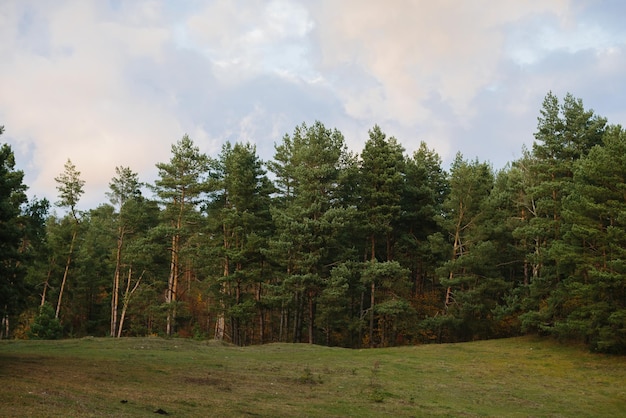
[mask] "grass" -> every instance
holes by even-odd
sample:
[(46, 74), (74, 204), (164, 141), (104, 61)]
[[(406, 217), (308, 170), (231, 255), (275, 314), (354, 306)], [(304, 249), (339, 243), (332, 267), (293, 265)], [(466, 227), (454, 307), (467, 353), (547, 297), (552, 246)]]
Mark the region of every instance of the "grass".
[(578, 347), (560, 345), (548, 340), (525, 337), (471, 343), (364, 350), (354, 350), (305, 345), (275, 344), (242, 348), (189, 340), (150, 338), (107, 339), (93, 338), (56, 341), (0, 341), (0, 415), (4, 417), (155, 416), (160, 413), (172, 416), (261, 417), (366, 417), (371, 416), (420, 417), (424, 416), (579, 417), (626, 416), (626, 358), (592, 354)]

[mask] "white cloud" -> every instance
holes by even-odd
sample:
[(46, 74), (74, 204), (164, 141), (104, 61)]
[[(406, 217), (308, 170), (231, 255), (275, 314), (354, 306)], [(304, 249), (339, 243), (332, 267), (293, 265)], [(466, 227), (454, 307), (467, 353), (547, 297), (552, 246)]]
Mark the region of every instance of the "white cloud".
[(314, 23), (303, 6), (297, 3), (283, 0), (263, 1), (233, 1), (219, 0), (207, 4), (204, 9), (196, 11), (187, 20), (185, 26), (178, 28), (180, 42), (182, 46), (201, 52), (215, 64), (217, 76), (224, 81), (234, 83), (257, 76), (262, 73), (271, 73), (292, 78), (296, 76), (314, 79), (316, 75), (309, 64), (307, 36), (314, 27)]
[[(95, 2), (80, 1), (63, 3), (49, 9), (29, 7), (29, 3), (10, 3), (3, 11), (4, 20), (14, 23), (12, 33), (3, 33), (4, 54), (9, 64), (0, 68), (0, 107), (8, 135), (20, 142), (32, 142), (26, 148), (34, 151), (30, 165), (39, 175), (29, 184), (36, 193), (55, 199), (56, 193), (54, 179), (62, 170), (64, 162), (70, 157), (89, 186), (85, 198), (90, 203), (101, 200), (100, 194), (105, 189), (116, 165), (128, 165), (137, 170), (144, 170), (155, 163), (155, 151), (151, 143), (178, 136), (181, 128), (168, 104), (151, 102), (145, 97), (134, 95), (134, 88), (125, 71), (130, 59), (143, 58), (160, 59), (162, 45), (169, 39), (163, 28), (127, 27), (101, 19)], [(42, 26), (47, 35), (46, 40), (34, 35), (32, 31), (41, 31)], [(25, 19), (28, 14), (29, 24), (14, 24)], [(46, 44), (44, 48), (38, 47), (42, 42)]]
[(301, 123), (320, 120), (328, 127), (342, 130), (351, 149), (359, 153), (374, 123), (401, 142), (410, 154), (424, 139), (449, 162), (459, 149), (467, 156), (495, 160), (498, 167), (515, 156), (522, 144), (531, 141), (542, 97), (551, 89), (560, 96), (569, 91), (606, 116), (626, 117), (621, 98), (626, 91), (622, 70), (625, 64), (626, 34), (618, 17), (625, 6), (611, 3), (611, 8), (578, 0), (530, 0), (522, 2), (396, 0), (392, 2), (361, 1), (217, 0), (206, 2), (63, 0), (48, 3), (32, 0), (5, 0), (0, 3), (0, 123), (7, 127), (1, 141), (9, 140), (27, 161), (27, 181), (33, 193), (55, 199), (55, 179), (69, 156), (87, 181), (86, 208), (104, 200), (104, 193), (116, 165), (126, 165), (139, 172), (144, 180), (153, 180), (155, 163), (169, 160), (170, 145), (187, 132), (203, 151), (215, 156), (224, 140), (254, 142), (263, 159), (271, 158), (274, 144)]

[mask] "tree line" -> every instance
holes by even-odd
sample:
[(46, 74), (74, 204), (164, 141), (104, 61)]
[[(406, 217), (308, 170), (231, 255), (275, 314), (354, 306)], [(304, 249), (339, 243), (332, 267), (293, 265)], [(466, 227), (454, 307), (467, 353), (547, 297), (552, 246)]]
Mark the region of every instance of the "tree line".
[(620, 125), (610, 125), (569, 93), (561, 100), (550, 92), (544, 98), (532, 149), (522, 149), (522, 157), (496, 172), (489, 163), (457, 155), (447, 172), (438, 154), (424, 143), (410, 156), (397, 140), (374, 125), (360, 154), (350, 152), (340, 131), (327, 128), (319, 121), (309, 126), (303, 123), (276, 143), (273, 160), (262, 162), (251, 143), (225, 143), (217, 156), (204, 155), (187, 135), (171, 146), (171, 160), (157, 164), (158, 177), (154, 184), (144, 184), (130, 167), (117, 167), (107, 194), (108, 202), (86, 212), (76, 210), (85, 183), (70, 159), (57, 179), (58, 205), (66, 210), (58, 216), (46, 199), (27, 200), (22, 171), (16, 169), (13, 153), (6, 143), (0, 150), (0, 308), (3, 338), (53, 338), (95, 335), (114, 337), (156, 335), (219, 339), (241, 345), (275, 342), (303, 342), (350, 347), (374, 347), (433, 342), (455, 342), (537, 333), (583, 342), (596, 352), (626, 353), (626, 134)]

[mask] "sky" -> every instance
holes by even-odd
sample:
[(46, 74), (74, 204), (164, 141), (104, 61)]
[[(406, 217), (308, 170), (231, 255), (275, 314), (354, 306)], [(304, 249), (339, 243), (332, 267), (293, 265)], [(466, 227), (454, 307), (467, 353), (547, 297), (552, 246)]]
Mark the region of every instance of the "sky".
[(254, 143), (261, 159), (272, 160), (275, 144), (301, 124), (320, 121), (328, 128), (341, 130), (351, 151), (361, 153), (370, 129), (376, 125), (402, 144), (409, 156), (424, 142), (439, 154), (446, 170), (458, 151), (467, 159), (488, 160), (497, 171), (521, 156), (523, 146), (531, 148), (543, 99), (550, 90), (561, 99), (569, 92), (611, 123), (626, 125), (626, 1), (609, 0), (297, 0), (0, 0), (0, 124), (6, 128), (0, 142), (12, 145), (18, 169), (24, 170), (29, 196), (58, 201), (55, 179), (70, 158), (86, 184), (79, 208), (89, 209), (107, 201), (105, 193), (118, 165), (132, 168), (144, 182), (153, 182), (157, 176), (156, 163), (170, 161), (171, 147), (187, 133), (202, 152), (216, 158), (224, 141)]

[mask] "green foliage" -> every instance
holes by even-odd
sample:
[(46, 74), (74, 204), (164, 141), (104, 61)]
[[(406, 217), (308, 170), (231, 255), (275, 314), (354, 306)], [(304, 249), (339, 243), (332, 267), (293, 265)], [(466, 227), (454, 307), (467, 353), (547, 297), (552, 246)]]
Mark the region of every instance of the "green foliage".
[(57, 203), (57, 206), (68, 208), (73, 218), (77, 219), (76, 207), (84, 191), (84, 187), (85, 181), (80, 178), (80, 173), (69, 158), (64, 165), (64, 170), (55, 180), (57, 183), (57, 189), (59, 193), (59, 199)]
[(48, 303), (46, 303), (40, 307), (38, 312), (33, 321), (27, 334), (29, 339), (48, 340), (53, 340), (61, 338), (63, 334), (63, 328), (59, 319), (55, 317), (55, 312), (53, 307)]
[(215, 338), (241, 345), (281, 341), (305, 342), (354, 347), (485, 339), (536, 332), (585, 343), (595, 352), (626, 353), (626, 261), (626, 135), (620, 126), (612, 126), (568, 93), (562, 101), (549, 92), (540, 109), (534, 145), (502, 171), (494, 172), (488, 161), (466, 160), (459, 152), (447, 173), (439, 156), (424, 143), (409, 157), (399, 142), (374, 125), (359, 155), (348, 152), (343, 134), (318, 122), (298, 126), (275, 145), (274, 159), (266, 163), (258, 158), (255, 145), (226, 142), (216, 159), (203, 154), (187, 135), (172, 146), (170, 161), (157, 164), (158, 178), (151, 187), (155, 200), (142, 197), (138, 173), (118, 166), (107, 196), (112, 203), (79, 214), (75, 209), (85, 184), (69, 159), (58, 179), (59, 205), (70, 210), (65, 216), (47, 215), (47, 201), (26, 202), (21, 170), (15, 170), (11, 148), (2, 147), (0, 171), (0, 305), (5, 323), (24, 308), (15, 302), (27, 302), (32, 312), (42, 301), (55, 300), (66, 331), (73, 335), (142, 335), (155, 334)]
[[(25, 257), (24, 252), (21, 248), (28, 233), (25, 229), (29, 219), (35, 219), (27, 215), (22, 217), (22, 206), (27, 200), (25, 192), (27, 188), (23, 183), (24, 172), (15, 169), (15, 158), (11, 147), (7, 144), (1, 144), (0, 149), (0, 316), (4, 318), (8, 315), (18, 314), (27, 296), (27, 290), (25, 280), (26, 271), (23, 264)], [(4, 129), (0, 126), (0, 135)]]

